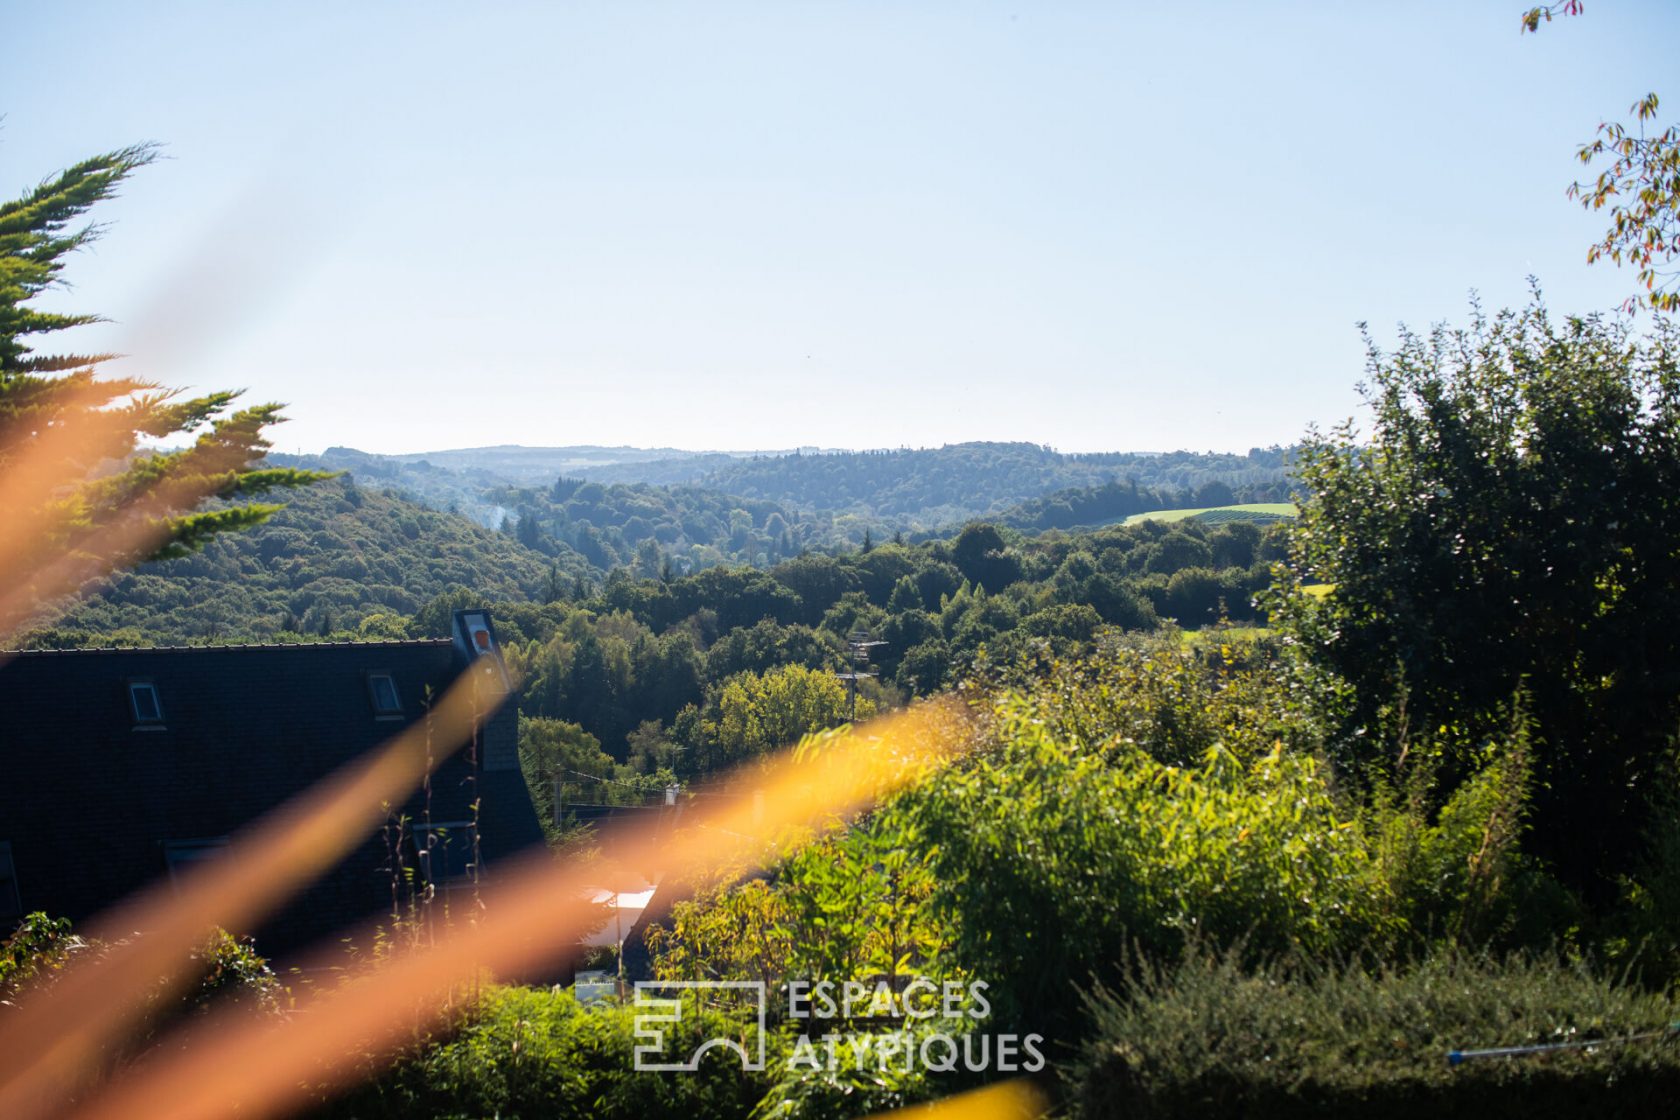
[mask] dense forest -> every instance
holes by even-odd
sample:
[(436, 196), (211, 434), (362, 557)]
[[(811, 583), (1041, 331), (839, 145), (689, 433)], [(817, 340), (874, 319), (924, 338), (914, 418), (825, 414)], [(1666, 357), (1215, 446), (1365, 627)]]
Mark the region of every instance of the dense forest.
[(20, 644), (41, 647), (91, 645), (303, 640), (325, 636), (378, 638), (402, 635), (404, 619), (432, 599), (455, 587), (473, 587), (489, 598), (522, 600), (571, 593), (590, 567), (569, 550), (543, 556), (459, 516), (433, 510), (341, 477), (299, 491), (266, 523), (248, 532), (218, 537), (191, 555), (147, 563), (111, 576), (91, 588), (83, 601), (47, 606), (25, 630)]
[[(604, 573), (545, 529), (529, 508), (502, 533), (339, 478), (312, 486), (263, 527), (210, 542), (201, 552), (113, 576), (99, 592), (23, 636), (29, 646), (348, 640), (446, 635), (452, 608), (489, 604), (524, 685), (519, 706), (530, 724), (532, 751), (559, 736), (575, 748), (571, 768), (623, 779), (664, 771), (691, 778), (843, 718), (837, 672), (848, 665), (846, 638), (861, 630), (880, 642), (862, 692), (870, 709), (938, 692), (985, 662), (1005, 664), (1036, 649), (1064, 654), (1088, 647), (1104, 632), (1256, 622), (1255, 595), (1271, 581), (1270, 565), (1282, 557), (1280, 533), (1246, 523), (1157, 522), (1031, 535), (976, 522), (950, 538), (791, 555), (763, 568), (719, 563), (682, 576), (654, 554)], [(542, 507), (552, 517), (599, 510), (610, 497), (641, 500), (660, 526), (714, 515), (723, 507), (655, 507), (650, 498), (710, 498), (712, 492), (559, 481)], [(798, 685), (802, 714), (774, 734), (729, 721), (729, 700)], [(616, 529), (600, 537), (604, 548), (624, 539)]]
[(1213, 481), (1244, 488), (1281, 483), (1285, 463), (1282, 449), (1251, 452), (1248, 456), (1178, 453), (1169, 455), (1115, 454), (1063, 454), (1037, 445), (1021, 443), (966, 443), (925, 450), (896, 450), (755, 458), (730, 465), (708, 475), (707, 484), (732, 493), (786, 503), (804, 509), (903, 519), (909, 527), (928, 528), (1001, 513), (1012, 505), (1062, 489), (1129, 481), (1149, 490), (1193, 491)]
[[(698, 487), (594, 482), (564, 477), (541, 489), (488, 484), (480, 493), (486, 502), (509, 511), (495, 532), (464, 515), (434, 508), (359, 480), (384, 478), (380, 459), (299, 493), (266, 524), (249, 533), (212, 540), (201, 551), (116, 574), (62, 614), (41, 612), (22, 640), (29, 645), (123, 644), (393, 636), (423, 604), (454, 588), (468, 588), (494, 602), (587, 601), (610, 576), (615, 596), (625, 579), (670, 583), (718, 564), (792, 572), (826, 558), (919, 539), (917, 548), (883, 550), (873, 564), (897, 555), (939, 556), (967, 536), (958, 531), (873, 537), (866, 523)], [(1269, 495), (1268, 486), (1238, 493), (1217, 479), (1191, 491), (1152, 490), (1129, 483), (1063, 491), (1009, 509), (996, 523), (1015, 532), (1011, 546), (1026, 585), (1047, 580), (1046, 558), (1087, 551), (1109, 577), (1123, 577), (1138, 603), (1187, 625), (1199, 625), (1222, 594), (1233, 618), (1248, 618), (1248, 598), (1265, 580), (1260, 572), (1208, 581), (1186, 573), (1169, 589), (1181, 568), (1220, 573), (1254, 564), (1252, 548), (1186, 546), (1200, 531), (1186, 526), (1168, 535), (1164, 559), (1112, 559), (1117, 544), (1158, 530), (1089, 535), (1072, 550), (1060, 537), (1032, 543), (1021, 534), (1119, 521), (1134, 513)], [(1081, 601), (1114, 623), (1144, 616), (1110, 602), (1117, 592), (1094, 583)], [(961, 578), (937, 584), (954, 595)]]
[[(1128, 478), (1150, 488), (1194, 489), (1215, 478), (1237, 488), (1274, 483), (1286, 464), (1287, 448), (1255, 448), (1244, 455), (1194, 451), (1063, 453), (1032, 443), (970, 442), (932, 448), (853, 450), (813, 448), (743, 452), (707, 452), (584, 445), (553, 447), (496, 446), (382, 456), (344, 447), (331, 447), (318, 458), (331, 468), (377, 469), (393, 480), (410, 468), (494, 478), (520, 486), (536, 485), (564, 475), (591, 481), (710, 486), (730, 491), (734, 480), (748, 480), (755, 489), (772, 488), (786, 491), (791, 501), (809, 508), (841, 508), (847, 503), (821, 481), (822, 475), (866, 476), (905, 486), (910, 497), (934, 483), (905, 481), (915, 475), (959, 475), (978, 483), (984, 470), (1003, 480), (1014, 495), (988, 494), (985, 500), (1010, 501), (1064, 487)], [(864, 504), (877, 511), (897, 510), (899, 505), (868, 495)], [(948, 495), (966, 509), (982, 489)]]
[[(337, 447), (318, 457), (275, 456), (286, 465), (348, 470), (365, 483), (391, 488), (435, 508), (463, 513), (492, 528), (501, 528), (524, 507), (535, 512), (547, 535), (598, 555), (592, 561), (602, 568), (629, 562), (644, 537), (654, 534), (680, 568), (725, 561), (762, 564), (807, 548), (845, 548), (903, 533), (920, 536), (949, 534), (975, 518), (1002, 520), (1025, 530), (1100, 523), (1145, 510), (1288, 500), (1288, 452), (1282, 448), (1254, 449), (1244, 455), (1197, 452), (1066, 454), (1028, 443), (964, 443), (932, 449), (766, 453), (748, 457), (717, 453), (674, 453), (598, 448), (482, 448), (414, 456), (380, 456)], [(585, 508), (564, 508), (587, 483), (597, 483)], [(752, 515), (751, 541), (742, 536), (737, 509)], [(629, 534), (626, 541), (603, 540), (614, 528)], [(596, 534), (577, 542), (582, 520)]]
[(772, 502), (739, 497), (700, 487), (616, 483), (607, 485), (563, 476), (548, 487), (528, 489), (500, 487), (486, 491), (486, 496), (499, 507), (512, 510), (503, 523), (523, 545), (545, 553), (574, 550), (602, 572), (627, 565), (640, 575), (656, 576), (669, 569), (682, 574), (724, 562), (760, 566), (815, 548), (826, 548), (838, 544), (830, 518), (805, 515)]
[(1151, 489), (1140, 487), (1135, 481), (1111, 482), (1100, 486), (1066, 489), (1020, 503), (995, 518), (1001, 524), (1029, 532), (1080, 527), (1095, 527), (1125, 520), (1139, 514), (1176, 509), (1204, 509), (1242, 503), (1274, 503), (1287, 501), (1289, 488), (1286, 480), (1248, 485), (1237, 491), (1224, 481), (1216, 479), (1189, 490)]
[[(523, 711), (579, 724), (619, 761), (627, 761), (636, 733), (657, 759), (685, 758), (677, 772), (697, 774), (740, 754), (739, 746), (705, 734), (701, 717), (717, 722), (716, 700), (739, 674), (767, 675), (787, 666), (833, 671), (846, 667), (846, 637), (861, 630), (881, 642), (872, 655), (878, 678), (865, 684), (865, 696), (886, 705), (938, 691), (973, 670), (978, 658), (1004, 664), (1037, 649), (1060, 654), (1087, 648), (1105, 630), (1153, 630), (1167, 619), (1186, 627), (1255, 621), (1254, 595), (1270, 582), (1270, 562), (1281, 557), (1280, 537), (1243, 522), (1210, 529), (1192, 522), (1174, 526), (1150, 522), (1092, 533), (1010, 538), (991, 525), (974, 524), (953, 539), (912, 546), (891, 544), (839, 556), (808, 554), (761, 571), (725, 566), (670, 580), (633, 578), (621, 568), (586, 600), (497, 606), (517, 662), (528, 671)], [(449, 615), (438, 609), (413, 622), (416, 631), (441, 628)]]

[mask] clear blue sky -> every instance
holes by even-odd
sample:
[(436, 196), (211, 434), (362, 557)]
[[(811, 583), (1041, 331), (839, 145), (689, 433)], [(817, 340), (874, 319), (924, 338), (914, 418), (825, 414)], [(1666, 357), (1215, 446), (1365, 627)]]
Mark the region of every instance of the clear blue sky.
[(169, 153), (98, 214), (112, 229), (70, 268), (75, 288), (54, 301), (115, 319), (71, 341), (127, 351), (124, 372), (291, 402), (281, 449), (418, 450), (505, 442), (734, 448), (923, 446), (969, 439), (1023, 439), (1070, 449), (1247, 449), (1350, 414), (1364, 361), (1356, 321), (1392, 340), (1396, 323), (1462, 322), (1471, 288), (1491, 307), (1520, 303), (1533, 273), (1557, 313), (1611, 308), (1633, 288), (1632, 273), (1583, 261), (1601, 221), (1565, 199), (1577, 144), (1651, 88), (1680, 105), (1680, 5), (1593, 0), (1583, 15), (1519, 36), (1520, 0), (1394, 4), (769, 3), (303, 4), (10, 2), (0, 14), (0, 190), (8, 197), (82, 156), (145, 139)]

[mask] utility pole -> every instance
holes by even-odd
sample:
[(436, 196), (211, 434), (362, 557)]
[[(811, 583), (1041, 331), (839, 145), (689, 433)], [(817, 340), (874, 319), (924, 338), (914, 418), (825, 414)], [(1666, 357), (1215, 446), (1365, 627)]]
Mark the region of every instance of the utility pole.
[(858, 680), (875, 677), (873, 673), (867, 671), (870, 659), (870, 649), (887, 643), (875, 639), (868, 631), (857, 630), (848, 635), (849, 670), (838, 674), (839, 679), (846, 680), (848, 690), (848, 722), (855, 722)]

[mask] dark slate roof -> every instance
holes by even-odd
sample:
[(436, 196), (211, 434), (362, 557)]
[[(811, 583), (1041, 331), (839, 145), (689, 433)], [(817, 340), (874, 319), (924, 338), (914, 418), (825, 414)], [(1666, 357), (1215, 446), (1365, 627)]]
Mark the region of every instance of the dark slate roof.
[[(0, 841), (9, 841), (23, 908), (84, 920), (166, 872), (165, 843), (225, 837), (373, 748), (422, 715), (425, 698), (443, 691), (463, 665), (451, 641), (391, 642), (16, 652), (0, 668)], [(393, 875), (387, 840), (377, 834), (257, 932), (260, 949), (278, 954), (390, 908)], [(541, 830), (518, 769), (490, 769), (458, 750), (433, 776), (429, 807), (434, 822), (472, 820), (474, 799), (484, 862), (541, 840)], [(127, 685), (138, 678), (154, 683), (164, 716), (159, 727), (136, 723)], [(403, 711), (396, 719), (376, 715), (367, 682), (369, 673), (391, 674)], [(487, 724), (482, 736), (511, 748), (516, 716), (509, 704)], [(428, 807), (419, 793), (396, 811), (417, 819)]]

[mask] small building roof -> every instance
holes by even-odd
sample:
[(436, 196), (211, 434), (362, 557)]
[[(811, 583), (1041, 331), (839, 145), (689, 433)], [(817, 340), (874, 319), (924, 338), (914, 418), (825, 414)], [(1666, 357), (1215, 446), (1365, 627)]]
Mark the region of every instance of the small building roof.
[[(0, 668), (0, 841), (9, 842), (22, 908), (83, 920), (169, 870), (169, 846), (225, 838), (413, 724), (465, 665), (460, 651), (448, 640), (22, 651), (8, 656)], [(421, 792), (391, 813), (441, 822), (475, 821), (486, 861), (541, 840), (541, 830), (517, 764), (488, 767), (454, 743), (438, 743), (442, 763), (430, 784), (429, 806)], [(390, 907), (394, 870), (385, 840), (376, 835), (260, 931), (259, 949), (282, 951)], [(505, 740), (496, 756), (512, 759), (517, 717), (509, 704), (482, 729), (483, 740)], [(136, 686), (151, 686), (160, 718), (151, 718), (150, 701), (132, 696)], [(388, 677), (395, 690), (396, 708), (382, 682), (374, 688), (374, 676)]]

